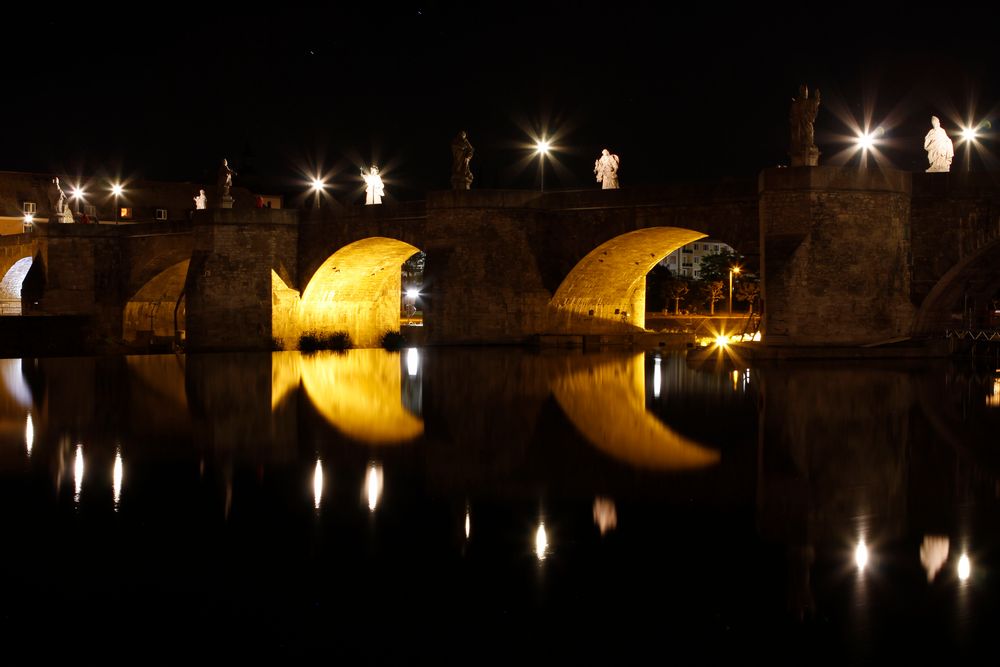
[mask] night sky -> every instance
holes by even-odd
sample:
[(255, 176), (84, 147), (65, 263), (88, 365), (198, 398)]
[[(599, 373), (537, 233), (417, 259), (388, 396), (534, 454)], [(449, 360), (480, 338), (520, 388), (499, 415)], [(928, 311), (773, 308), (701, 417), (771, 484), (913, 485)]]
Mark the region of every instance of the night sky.
[[(927, 168), (921, 142), (934, 112), (953, 136), (962, 117), (989, 118), (1000, 98), (1000, 51), (991, 32), (998, 23), (994, 8), (961, 15), (914, 8), (836, 8), (812, 4), (800, 12), (732, 10), (714, 2), (674, 10), (654, 3), (492, 3), (485, 9), (456, 2), (331, 4), (320, 8), (273, 6), (261, 14), (239, 5), (226, 15), (168, 4), (68, 10), (17, 10), (4, 23), (32, 33), (31, 39), (8, 35), (6, 100), (0, 137), (0, 169), (212, 182), (220, 159), (227, 156), (240, 174), (236, 182), (265, 190), (290, 191), (321, 166), (336, 186), (333, 195), (346, 200), (361, 190), (357, 167), (377, 161), (394, 199), (421, 199), (424, 191), (449, 188), (450, 140), (465, 128), (475, 149), (473, 188), (537, 188), (537, 159), (527, 160), (529, 133), (555, 132), (561, 166), (548, 166), (546, 188), (594, 187), (593, 162), (605, 146), (621, 156), (621, 185), (721, 177), (753, 177), (761, 168), (787, 163), (788, 107), (801, 81), (822, 89), (823, 102), (816, 125), (822, 163), (834, 162), (850, 116), (861, 120), (867, 107), (895, 144), (883, 150), (894, 167), (917, 171)], [(972, 168), (986, 168), (977, 155)]]

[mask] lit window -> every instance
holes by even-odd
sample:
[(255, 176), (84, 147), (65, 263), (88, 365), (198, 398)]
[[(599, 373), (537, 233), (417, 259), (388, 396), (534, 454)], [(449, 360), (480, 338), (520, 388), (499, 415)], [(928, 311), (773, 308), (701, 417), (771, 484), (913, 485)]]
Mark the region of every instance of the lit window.
[(124, 219), (132, 217), (132, 207), (120, 207), (120, 217)]
[(168, 219), (168, 213), (167, 209), (157, 208), (155, 214), (155, 219), (157, 220), (164, 221)]
[(25, 201), (23, 204), (23, 214), (35, 214), (37, 211), (36, 202)]

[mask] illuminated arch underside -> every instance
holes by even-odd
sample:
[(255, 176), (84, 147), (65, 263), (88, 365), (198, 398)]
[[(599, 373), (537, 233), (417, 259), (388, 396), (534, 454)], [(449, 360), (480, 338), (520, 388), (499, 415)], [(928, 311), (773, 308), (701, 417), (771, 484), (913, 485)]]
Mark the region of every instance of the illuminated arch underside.
[(675, 432), (646, 410), (645, 395), (644, 354), (639, 354), (609, 358), (603, 356), (586, 365), (574, 364), (573, 368), (553, 381), (553, 393), (568, 418), (586, 439), (603, 452), (617, 459), (641, 468), (674, 471), (696, 469), (718, 464), (721, 455)]
[(630, 232), (611, 239), (590, 252), (574, 267), (560, 285), (550, 302), (548, 312), (549, 331), (571, 333), (611, 333), (644, 328), (645, 312), (645, 276), (658, 262), (677, 249), (707, 235), (688, 229), (669, 227), (655, 227)]
[(356, 347), (377, 347), (383, 332), (399, 329), (401, 286), (401, 264), (420, 249), (399, 240), (381, 237), (372, 237), (344, 246), (328, 258), (318, 269), (302, 294), (299, 321), (302, 334), (326, 335), (345, 330)]
[(20, 305), (21, 291), (22, 284), (33, 262), (32, 257), (28, 256), (17, 260), (7, 271), (0, 282), (0, 300), (6, 302), (2, 314), (17, 315), (21, 313)]

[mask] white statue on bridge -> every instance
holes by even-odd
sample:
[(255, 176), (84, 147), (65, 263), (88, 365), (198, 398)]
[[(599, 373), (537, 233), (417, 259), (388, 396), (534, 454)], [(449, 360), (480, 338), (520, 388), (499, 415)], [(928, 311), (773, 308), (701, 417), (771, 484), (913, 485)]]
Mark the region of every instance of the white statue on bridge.
[(929, 167), (926, 172), (949, 172), (954, 155), (954, 150), (952, 141), (948, 136), (946, 132), (940, 125), (940, 119), (936, 116), (931, 117), (932, 128), (925, 137), (924, 147), (928, 154)]
[(597, 182), (602, 183), (602, 189), (619, 189), (619, 184), (617, 174), (620, 162), (619, 156), (615, 154), (610, 154), (607, 149), (603, 149), (601, 157), (595, 161), (594, 174), (595, 172)]
[(193, 198), (196, 205), (196, 209), (199, 210), (207, 209), (207, 197), (204, 189), (201, 189), (199, 195)]
[(365, 205), (382, 204), (381, 199), (384, 194), (384, 185), (376, 166), (372, 166), (368, 175), (362, 168), (361, 174), (366, 184), (366, 198)]

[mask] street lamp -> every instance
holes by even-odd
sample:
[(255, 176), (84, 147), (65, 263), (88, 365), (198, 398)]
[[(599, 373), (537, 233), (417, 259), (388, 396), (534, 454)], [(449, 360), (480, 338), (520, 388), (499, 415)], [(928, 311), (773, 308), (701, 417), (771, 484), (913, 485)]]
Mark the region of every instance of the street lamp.
[(71, 193), (71, 197), (75, 202), (75, 213), (78, 215), (80, 212), (80, 201), (85, 195), (84, 191), (77, 185), (72, 188)]
[(536, 150), (539, 154), (540, 166), (540, 188), (541, 192), (544, 192), (544, 158), (550, 148), (550, 143), (544, 138), (536, 142)]
[(120, 183), (114, 183), (112, 186), (112, 192), (115, 198), (115, 224), (118, 224), (120, 211), (119, 208), (119, 198), (123, 191), (123, 189)]
[(741, 270), (739, 266), (730, 267), (729, 274), (729, 300), (728, 307), (729, 315), (732, 316), (732, 308), (733, 286), (733, 274), (739, 274)]

